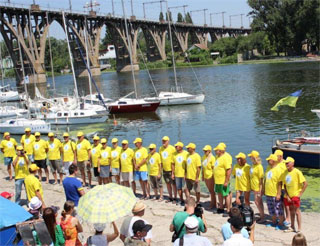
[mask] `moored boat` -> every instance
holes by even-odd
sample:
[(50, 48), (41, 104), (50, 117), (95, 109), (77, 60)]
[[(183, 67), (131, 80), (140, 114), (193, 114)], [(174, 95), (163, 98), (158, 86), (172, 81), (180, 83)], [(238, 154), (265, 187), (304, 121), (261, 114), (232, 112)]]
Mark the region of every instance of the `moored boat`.
[(2, 87), (0, 87), (0, 102), (16, 101), (20, 100), (19, 93), (17, 91), (13, 91), (9, 89), (9, 85)]
[(160, 92), (158, 96), (159, 97), (149, 98), (145, 99), (148, 100), (156, 100), (156, 99), (160, 100), (160, 106), (180, 105), (196, 104), (200, 104), (204, 102), (205, 96), (204, 94), (200, 94), (194, 95), (188, 93), (182, 92)]
[(122, 98), (112, 103), (108, 103), (107, 106), (109, 108), (109, 112), (112, 114), (123, 113), (128, 113), (147, 112), (152, 112), (156, 111), (156, 110), (160, 104), (160, 100), (148, 100), (132, 98)]
[(2, 123), (0, 123), (0, 131), (1, 133), (6, 132), (10, 132), (11, 134), (15, 134), (19, 135), (20, 134), (24, 134), (24, 131), (26, 127), (30, 128), (32, 132), (39, 132), (45, 134), (49, 133), (51, 130), (51, 125), (42, 120), (32, 119), (18, 118), (16, 119), (11, 119), (6, 121)]

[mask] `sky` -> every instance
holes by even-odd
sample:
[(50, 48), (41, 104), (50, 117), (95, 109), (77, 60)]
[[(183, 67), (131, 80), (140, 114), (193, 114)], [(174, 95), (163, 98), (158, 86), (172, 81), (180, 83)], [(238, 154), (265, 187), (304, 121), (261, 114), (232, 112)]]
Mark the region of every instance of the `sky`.
[[(222, 14), (212, 14), (210, 20), (210, 13), (217, 13), (225, 11), (224, 18), (225, 27), (230, 25), (230, 15), (238, 15), (231, 18), (232, 27), (241, 27), (241, 18), (240, 14), (243, 14), (243, 27), (249, 27), (249, 20), (247, 15), (250, 11), (250, 8), (247, 3), (247, 0), (168, 0), (168, 6), (171, 7), (187, 5), (185, 12), (196, 11), (192, 13), (192, 18), (195, 24), (202, 25), (204, 24), (204, 11), (197, 11), (200, 10), (206, 9), (206, 24), (216, 26), (222, 26)], [(146, 19), (158, 20), (160, 11), (160, 2), (150, 4), (150, 2), (156, 2), (156, 0), (124, 0), (125, 9), (128, 16), (132, 14), (131, 5), (131, 1), (133, 6), (133, 14), (138, 18), (144, 19), (143, 2), (145, 7)], [(80, 12), (88, 11), (88, 8), (83, 7), (91, 0), (10, 0), (10, 2), (19, 5), (23, 5), (28, 8), (33, 2), (47, 8), (62, 9), (69, 9), (69, 2), (71, 2), (73, 12), (74, 11), (82, 11)], [(100, 5), (94, 8), (99, 13), (112, 13), (112, 0), (95, 0)], [(50, 33), (57, 38), (66, 38), (61, 26), (55, 23), (50, 28)], [(115, 15), (119, 16), (123, 15), (121, 0), (113, 0)], [(178, 12), (183, 13), (183, 7), (179, 8), (171, 9), (173, 19), (176, 20)], [(165, 2), (163, 2), (163, 11), (165, 11)], [(2, 5), (5, 0), (1, 0), (0, 4)]]

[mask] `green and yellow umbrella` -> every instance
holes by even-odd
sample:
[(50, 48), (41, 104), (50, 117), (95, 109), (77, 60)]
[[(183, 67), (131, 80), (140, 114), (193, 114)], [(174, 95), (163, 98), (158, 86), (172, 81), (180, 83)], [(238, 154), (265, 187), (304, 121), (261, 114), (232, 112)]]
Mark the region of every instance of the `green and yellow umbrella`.
[(105, 223), (112, 222), (131, 213), (132, 209), (136, 202), (136, 198), (131, 189), (114, 183), (112, 183), (105, 185), (99, 185), (95, 187), (83, 196), (81, 198), (78, 205), (77, 213), (80, 218), (85, 221), (91, 223)]

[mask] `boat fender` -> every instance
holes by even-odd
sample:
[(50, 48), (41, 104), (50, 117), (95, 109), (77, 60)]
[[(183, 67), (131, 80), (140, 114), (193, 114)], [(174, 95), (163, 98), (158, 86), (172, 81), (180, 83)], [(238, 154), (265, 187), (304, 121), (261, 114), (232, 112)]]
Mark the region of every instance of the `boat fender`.
[(49, 109), (46, 107), (41, 107), (40, 111), (42, 115), (45, 115), (49, 113)]

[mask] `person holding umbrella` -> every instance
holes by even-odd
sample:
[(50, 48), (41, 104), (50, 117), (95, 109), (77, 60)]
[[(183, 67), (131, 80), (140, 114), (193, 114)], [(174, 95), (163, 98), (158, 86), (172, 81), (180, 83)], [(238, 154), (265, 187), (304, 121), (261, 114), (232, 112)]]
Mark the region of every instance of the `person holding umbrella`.
[(97, 223), (93, 224), (93, 226), (95, 230), (95, 235), (88, 237), (87, 242), (87, 246), (91, 246), (106, 245), (111, 242), (115, 240), (119, 235), (119, 232), (115, 222), (110, 223), (112, 224), (114, 232), (110, 234), (103, 234), (106, 224), (102, 223)]

